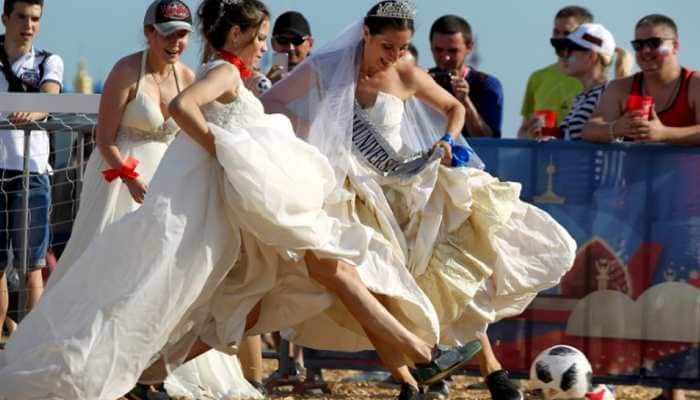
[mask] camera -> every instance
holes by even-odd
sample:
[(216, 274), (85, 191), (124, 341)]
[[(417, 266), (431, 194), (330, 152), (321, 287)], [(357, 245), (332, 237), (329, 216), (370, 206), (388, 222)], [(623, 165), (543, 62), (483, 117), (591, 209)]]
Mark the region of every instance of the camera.
[(448, 71), (437, 69), (430, 72), (430, 74), (437, 83), (451, 94), (454, 95), (454, 91), (452, 85), (452, 80), (453, 80), (452, 76)]

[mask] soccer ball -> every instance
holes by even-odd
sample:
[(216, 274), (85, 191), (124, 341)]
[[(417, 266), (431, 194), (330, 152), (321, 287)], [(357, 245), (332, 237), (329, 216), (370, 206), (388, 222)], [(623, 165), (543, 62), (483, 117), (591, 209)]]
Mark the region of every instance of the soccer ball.
[(253, 78), (253, 86), (254, 90), (258, 96), (262, 95), (270, 89), (272, 85), (271, 81), (263, 74), (259, 74)]
[(542, 390), (545, 399), (572, 399), (583, 398), (592, 389), (592, 367), (584, 354), (574, 347), (563, 345), (556, 345), (541, 352), (535, 359), (530, 368), (530, 378), (534, 388)]

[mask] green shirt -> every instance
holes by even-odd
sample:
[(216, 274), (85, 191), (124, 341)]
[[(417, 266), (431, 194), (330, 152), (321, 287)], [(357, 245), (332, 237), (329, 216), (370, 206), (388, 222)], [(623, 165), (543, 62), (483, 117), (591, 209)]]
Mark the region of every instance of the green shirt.
[(558, 126), (571, 109), (575, 97), (582, 92), (583, 87), (579, 80), (570, 77), (562, 73), (556, 63), (533, 72), (528, 81), (521, 111), (521, 115), (526, 118), (532, 116), (535, 111), (541, 111), (548, 110), (557, 112), (557, 124)]

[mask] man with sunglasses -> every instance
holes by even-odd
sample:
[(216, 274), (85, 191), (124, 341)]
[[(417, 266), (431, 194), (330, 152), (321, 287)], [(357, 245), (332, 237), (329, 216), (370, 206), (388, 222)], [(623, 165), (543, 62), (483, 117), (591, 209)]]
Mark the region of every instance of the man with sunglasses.
[[(535, 112), (552, 112), (556, 114), (556, 125), (558, 126), (571, 109), (575, 97), (582, 92), (583, 88), (579, 80), (563, 74), (556, 62), (546, 67), (533, 72), (528, 80), (521, 110), (521, 114), (523, 118), (518, 134), (518, 138), (534, 138), (530, 133), (536, 131), (535, 125), (542, 122), (535, 116)], [(551, 39), (563, 39), (576, 30), (581, 24), (593, 22), (593, 16), (589, 10), (583, 7), (575, 6), (569, 6), (559, 10), (555, 16)]]
[(268, 78), (274, 83), (281, 79), (285, 73), (291, 71), (294, 67), (302, 62), (310, 53), (314, 43), (309, 24), (305, 17), (301, 13), (294, 11), (289, 11), (280, 15), (275, 22), (271, 41), (273, 49), (275, 53), (287, 55), (287, 66), (281, 65), (274, 65), (268, 73)]
[[(661, 142), (682, 145), (700, 145), (700, 75), (680, 65), (678, 55), (680, 47), (677, 26), (671, 18), (657, 13), (643, 17), (635, 26), (635, 39), (631, 42), (636, 54), (636, 59), (641, 71), (631, 77), (613, 81), (604, 94), (596, 113), (586, 126), (583, 133), (585, 139), (600, 142), (610, 142), (624, 139), (641, 142)], [(630, 95), (651, 97), (652, 104), (647, 116), (640, 110), (628, 109), (628, 99)]]

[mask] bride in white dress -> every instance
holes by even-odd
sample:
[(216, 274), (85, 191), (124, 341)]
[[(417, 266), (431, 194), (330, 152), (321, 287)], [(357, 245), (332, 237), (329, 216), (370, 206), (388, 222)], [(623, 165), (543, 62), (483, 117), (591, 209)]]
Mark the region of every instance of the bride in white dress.
[(433, 358), (432, 347), (440, 336), (435, 310), (395, 253), (389, 252), (383, 238), (361, 224), (344, 223), (325, 212), (324, 205), (336, 187), (335, 174), (327, 158), (315, 148), (296, 138), (287, 117), (265, 114), (261, 103), (242, 85), (241, 76), (261, 59), (269, 26), (269, 11), (258, 0), (205, 0), (199, 10), (203, 34), (222, 58), (204, 65), (197, 81), (171, 103), (171, 112), (184, 132), (169, 146), (155, 174), (142, 207), (105, 228), (103, 234), (95, 238), (22, 323), (0, 356), (0, 400), (58, 399), (113, 400), (127, 392), (143, 374), (152, 380), (163, 379), (170, 368), (212, 347), (226, 352), (245, 335), (287, 329), (323, 313), (327, 318), (320, 322), (349, 333), (354, 342), (328, 340), (326, 325), (317, 325), (315, 337), (306, 341), (317, 348), (346, 349), (372, 347), (363, 333), (382, 338), (381, 346), (392, 347), (416, 363), (428, 362)]
[[(144, 32), (150, 46), (145, 50), (122, 58), (115, 66), (106, 81), (100, 105), (96, 135), (97, 151), (93, 152), (85, 169), (79, 210), (73, 226), (72, 236), (60, 258), (58, 267), (50, 277), (48, 291), (60, 280), (85, 250), (94, 237), (98, 235), (110, 224), (138, 208), (143, 201), (149, 184), (167, 148), (179, 130), (174, 120), (168, 116), (167, 106), (174, 97), (194, 81), (194, 73), (179, 60), (187, 47), (191, 29), (191, 14), (186, 7), (188, 17), (183, 20), (162, 20), (157, 25), (145, 18)], [(212, 351), (183, 366), (172, 374), (166, 383), (172, 394), (200, 399), (203, 394), (220, 398), (228, 392), (232, 399), (260, 398), (260, 394), (244, 379), (236, 357), (218, 352)], [(145, 15), (155, 15), (157, 7), (178, 2), (154, 1)], [(103, 171), (112, 169), (112, 175), (108, 181)]]
[[(501, 182), (480, 169), (480, 162), (459, 133), (462, 129), (464, 112), (459, 102), (438, 86), (426, 72), (401, 59), (412, 38), (415, 7), (406, 0), (385, 0), (373, 7), (363, 21), (354, 25), (295, 69), (292, 74), (265, 94), (262, 99), (268, 112), (282, 112), (292, 120), (296, 131), (321, 150), (332, 161), (338, 184), (336, 202), (325, 207), (342, 221), (361, 223), (385, 238), (392, 252), (399, 255), (435, 308), (439, 319), (442, 343), (462, 343), (484, 335), (488, 324), (521, 313), (540, 291), (555, 286), (573, 263), (576, 245), (570, 235), (544, 211), (519, 200), (520, 184)], [(317, 321), (311, 319), (289, 334), (294, 342), (304, 344)], [(410, 383), (412, 379), (406, 368), (391, 372), (397, 380)], [(438, 145), (445, 150), (442, 166), (429, 150)], [(450, 155), (456, 144), (461, 146), (459, 155), (468, 155), (471, 160), (461, 167), (464, 160)], [(329, 335), (339, 340), (344, 333), (336, 330)]]

